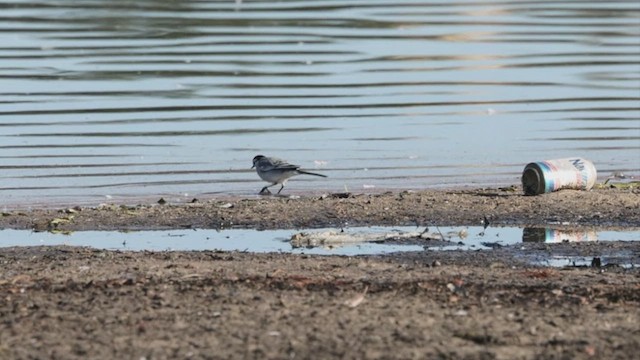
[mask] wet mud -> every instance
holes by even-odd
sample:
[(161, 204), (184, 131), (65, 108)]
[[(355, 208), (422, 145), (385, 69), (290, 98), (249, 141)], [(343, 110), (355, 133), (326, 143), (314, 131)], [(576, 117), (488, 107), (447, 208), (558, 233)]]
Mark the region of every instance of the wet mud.
[(214, 229), (235, 228), (276, 229), (385, 225), (415, 225), (419, 226), (442, 225), (529, 225), (540, 226), (551, 225), (621, 227), (640, 226), (640, 188), (623, 189), (610, 188), (587, 191), (568, 190), (536, 196), (526, 196), (516, 187), (508, 188), (440, 191), (434, 190), (391, 192), (376, 194), (355, 194), (347, 193), (294, 196), (257, 196), (249, 198), (220, 197), (195, 199), (187, 203), (172, 203), (162, 199), (150, 200), (142, 204), (113, 203), (90, 207), (70, 206), (63, 208), (34, 209), (30, 210), (18, 209), (4, 211), (0, 217), (0, 228), (71, 231), (90, 230), (146, 230), (188, 228)]
[[(529, 359), (548, 358), (634, 358), (640, 345), (640, 250), (637, 241), (636, 242), (524, 243), (479, 251), (425, 251), (376, 256), (324, 256), (205, 251), (181, 252), (123, 252), (74, 247), (17, 247), (0, 249), (0, 358), (15, 359), (50, 358), (220, 359), (401, 358)], [(567, 191), (531, 198), (510, 190), (484, 189), (469, 191), (432, 191), (291, 198), (202, 199), (192, 204), (105, 205), (96, 207), (5, 211), (1, 227), (47, 231), (152, 229), (184, 227), (203, 228), (283, 228), (352, 225), (447, 224), (553, 224), (625, 227), (640, 225), (640, 194), (634, 190), (607, 189), (588, 192)], [(535, 260), (557, 256), (591, 258), (587, 265), (550, 268)]]
[[(1, 357), (15, 359), (38, 358), (128, 358), (166, 359), (181, 358), (215, 359), (230, 358), (272, 359), (293, 358), (464, 358), (468, 359), (559, 358), (633, 358), (640, 343), (640, 269), (611, 266), (554, 269), (527, 265), (502, 250), (467, 252), (427, 252), (381, 257), (354, 257), (204, 252), (117, 252), (67, 247), (4, 248), (0, 253), (3, 270), (0, 280)], [(532, 245), (532, 253), (549, 251), (544, 244)]]

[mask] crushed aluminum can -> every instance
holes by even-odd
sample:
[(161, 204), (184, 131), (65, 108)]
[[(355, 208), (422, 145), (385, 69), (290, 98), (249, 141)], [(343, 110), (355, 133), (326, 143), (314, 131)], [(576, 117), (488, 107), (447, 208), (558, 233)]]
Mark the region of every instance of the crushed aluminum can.
[(583, 158), (568, 158), (564, 159), (547, 160), (529, 163), (525, 167), (522, 176), (522, 184), (525, 195), (537, 195), (552, 192), (563, 189), (589, 190), (595, 185), (597, 177), (596, 169), (592, 162)]

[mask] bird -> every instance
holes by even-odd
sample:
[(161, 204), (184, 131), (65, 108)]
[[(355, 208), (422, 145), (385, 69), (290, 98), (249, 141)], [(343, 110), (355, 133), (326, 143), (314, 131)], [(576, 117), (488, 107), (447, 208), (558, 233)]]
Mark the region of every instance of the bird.
[(255, 168), (258, 175), (264, 181), (271, 183), (270, 185), (263, 187), (260, 193), (268, 192), (268, 188), (279, 184), (282, 186), (276, 194), (280, 194), (288, 179), (294, 176), (303, 174), (321, 177), (327, 177), (326, 175), (300, 170), (300, 166), (291, 164), (284, 160), (274, 157), (269, 157), (261, 155), (258, 155), (253, 158), (253, 166), (250, 168)]

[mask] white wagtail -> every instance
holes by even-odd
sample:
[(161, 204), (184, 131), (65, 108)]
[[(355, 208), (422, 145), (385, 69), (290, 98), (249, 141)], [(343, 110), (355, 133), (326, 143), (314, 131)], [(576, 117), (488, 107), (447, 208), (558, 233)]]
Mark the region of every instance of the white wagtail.
[(300, 170), (300, 166), (287, 163), (286, 161), (273, 157), (267, 157), (262, 155), (258, 155), (253, 158), (253, 164), (252, 168), (256, 167), (256, 171), (260, 178), (272, 184), (264, 187), (260, 192), (261, 194), (268, 190), (269, 187), (280, 184), (281, 186), (277, 194), (281, 192), (285, 185), (288, 179), (294, 176), (302, 174), (311, 175), (322, 177), (327, 177), (324, 175)]

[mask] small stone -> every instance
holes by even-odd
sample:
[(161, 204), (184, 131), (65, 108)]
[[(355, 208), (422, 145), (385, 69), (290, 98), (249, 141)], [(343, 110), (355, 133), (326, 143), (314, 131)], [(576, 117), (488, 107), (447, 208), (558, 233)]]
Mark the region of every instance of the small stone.
[(461, 310), (456, 311), (455, 315), (458, 316), (467, 316), (468, 314), (469, 313), (465, 310), (461, 309)]

